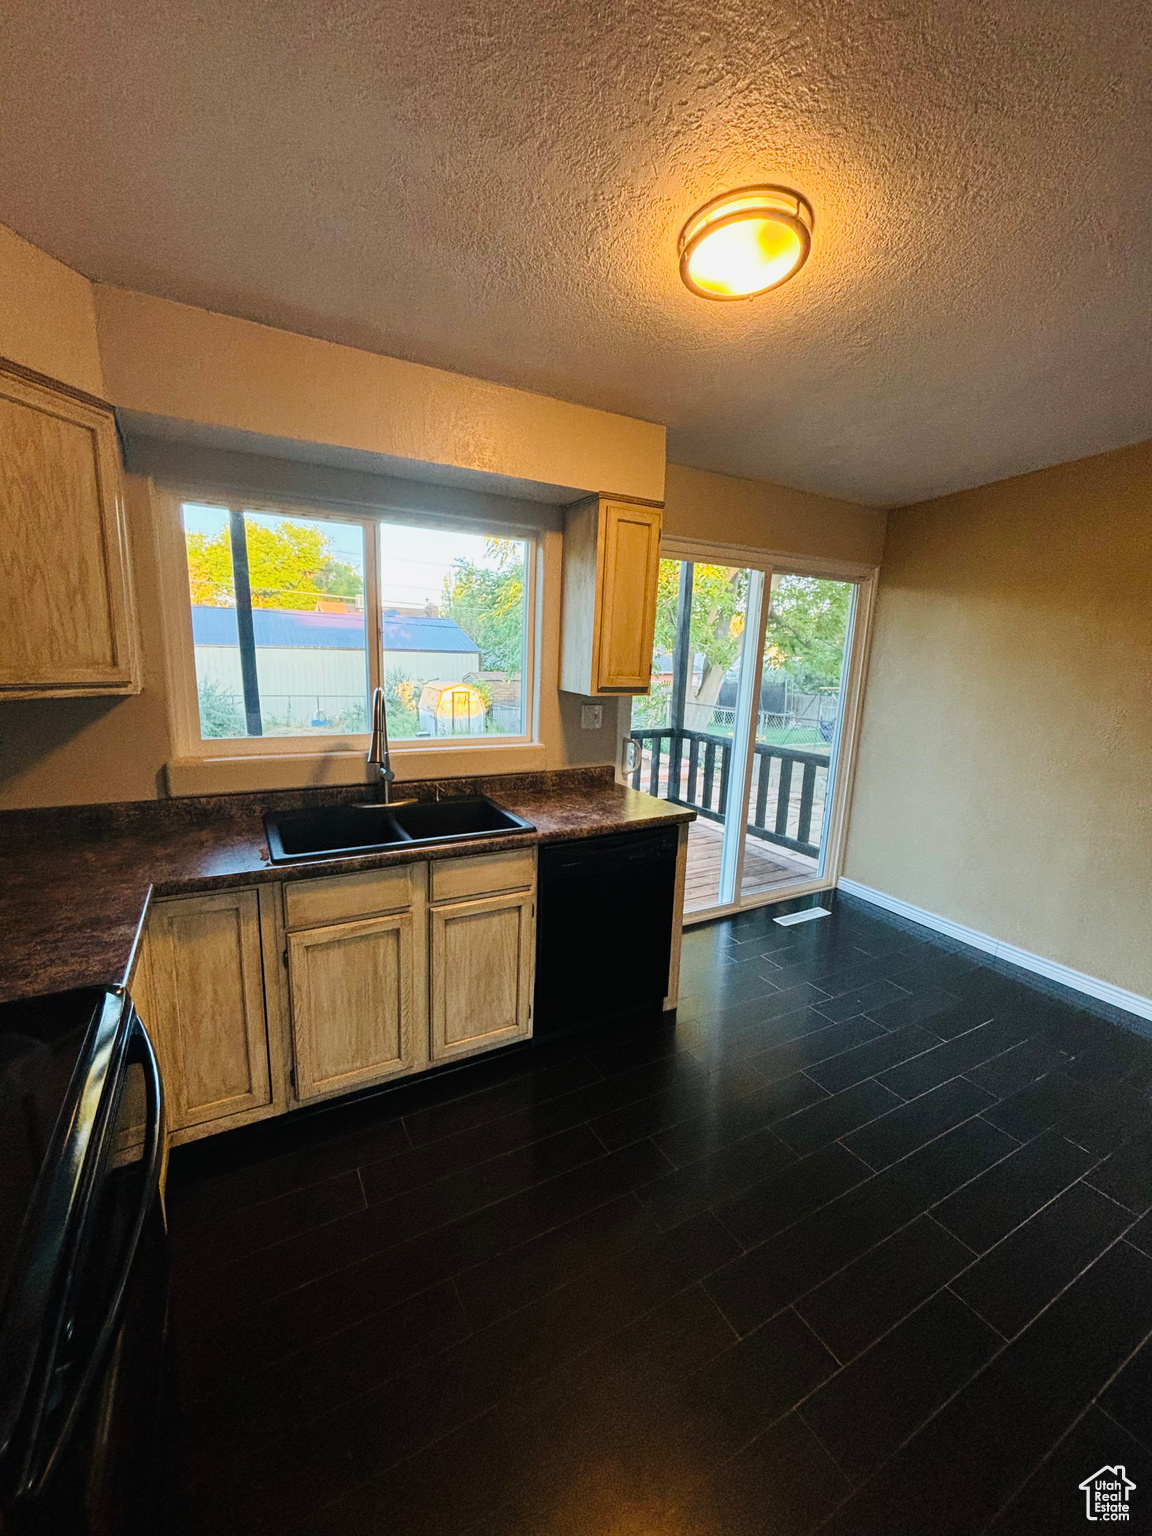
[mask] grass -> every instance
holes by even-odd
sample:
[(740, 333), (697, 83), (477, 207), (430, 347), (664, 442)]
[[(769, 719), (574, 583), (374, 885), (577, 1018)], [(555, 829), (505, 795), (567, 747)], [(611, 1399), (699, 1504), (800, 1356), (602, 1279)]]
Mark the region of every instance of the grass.
[(758, 734), (757, 740), (760, 744), (769, 745), (791, 746), (799, 748), (811, 747), (820, 750), (828, 750), (830, 745), (822, 739), (817, 728), (798, 728), (790, 729), (776, 727)]

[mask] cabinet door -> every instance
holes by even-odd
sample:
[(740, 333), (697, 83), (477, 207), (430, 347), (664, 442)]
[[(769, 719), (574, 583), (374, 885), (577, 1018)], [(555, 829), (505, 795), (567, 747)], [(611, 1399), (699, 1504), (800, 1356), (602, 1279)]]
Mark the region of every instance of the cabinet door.
[(446, 905), (430, 910), (430, 1018), (433, 1061), (443, 1061), (528, 1036), (531, 1031), (530, 1007), (534, 956), (534, 904), (531, 891)]
[(0, 696), (29, 697), (135, 692), (139, 689), (116, 428), (112, 414), (32, 376), (0, 366), (0, 608), (3, 632)]
[(297, 1098), (302, 1100), (339, 1093), (409, 1071), (427, 1059), (416, 1032), (415, 963), (412, 913), (405, 913), (291, 933), (287, 939)]
[(149, 919), (147, 981), (139, 1001), (141, 1015), (158, 1053), (164, 1080), (169, 1130), (174, 1132), (215, 1120), (260, 1109), (272, 1103), (264, 1003), (257, 893), (251, 889), (157, 902)]
[(650, 682), (658, 575), (661, 514), (655, 509), (611, 501), (603, 507), (603, 540), (597, 685), (602, 691), (647, 692)]

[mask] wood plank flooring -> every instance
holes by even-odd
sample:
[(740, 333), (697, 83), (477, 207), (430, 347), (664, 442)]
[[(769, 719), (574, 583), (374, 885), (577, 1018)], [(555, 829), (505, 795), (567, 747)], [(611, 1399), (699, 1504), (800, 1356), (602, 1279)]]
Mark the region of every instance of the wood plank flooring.
[[(685, 911), (691, 912), (716, 905), (718, 900), (723, 834), (721, 825), (700, 818), (690, 823), (685, 890)], [(793, 855), (749, 836), (746, 843), (741, 891), (743, 897), (761, 894), (777, 887), (812, 878), (817, 868), (816, 861)]]
[(1027, 978), (860, 903), (839, 897), (830, 920), (780, 929), (763, 908), (686, 933), (681, 1006), (676, 1020), (533, 1043), (426, 1080), (177, 1150), (169, 1193), (183, 1417), (168, 1536), (788, 1536), (1054, 1536), (1087, 1530), (1080, 1483), (1103, 1465), (1122, 1464), (1135, 1485), (1129, 1529), (1148, 1530), (1152, 1503), (1152, 1044), (1100, 1005)]

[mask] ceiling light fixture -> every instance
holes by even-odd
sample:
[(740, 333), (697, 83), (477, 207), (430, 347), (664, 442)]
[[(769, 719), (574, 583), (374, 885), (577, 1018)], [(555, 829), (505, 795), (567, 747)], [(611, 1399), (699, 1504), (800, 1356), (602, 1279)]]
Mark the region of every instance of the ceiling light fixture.
[(751, 298), (783, 283), (801, 268), (809, 254), (814, 216), (810, 203), (796, 192), (780, 186), (752, 186), (721, 195), (700, 208), (685, 225), (679, 240), (680, 274), (688, 288), (703, 298), (726, 300)]

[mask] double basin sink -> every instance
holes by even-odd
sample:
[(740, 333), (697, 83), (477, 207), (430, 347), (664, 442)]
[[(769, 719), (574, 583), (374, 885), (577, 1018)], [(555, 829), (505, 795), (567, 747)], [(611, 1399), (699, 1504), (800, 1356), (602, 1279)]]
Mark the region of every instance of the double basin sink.
[(346, 857), (404, 848), (408, 849), (493, 836), (532, 833), (534, 826), (484, 796), (434, 801), (410, 801), (393, 804), (366, 803), (305, 809), (265, 815), (264, 822), (272, 864), (287, 863), (301, 860)]

